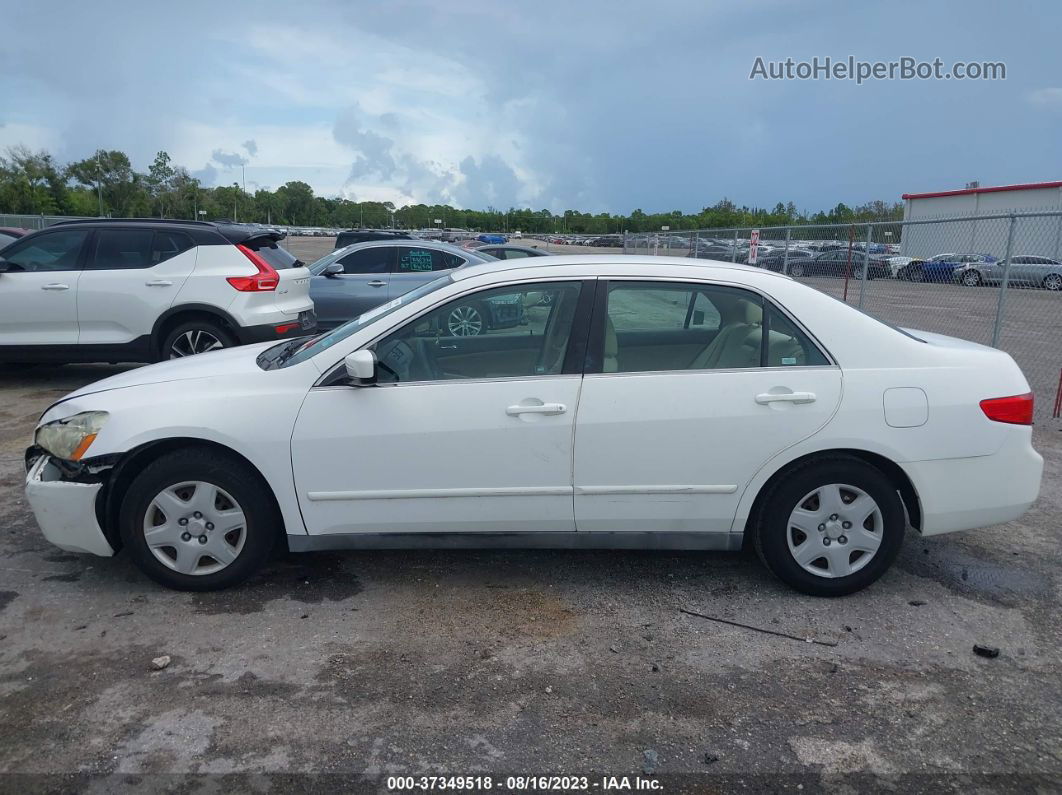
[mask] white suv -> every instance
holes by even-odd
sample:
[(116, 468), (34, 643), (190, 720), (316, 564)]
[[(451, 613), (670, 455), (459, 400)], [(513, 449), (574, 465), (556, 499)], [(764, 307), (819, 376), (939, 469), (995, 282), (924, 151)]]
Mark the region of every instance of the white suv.
[(0, 362), (152, 362), (243, 344), (306, 334), (317, 325), (309, 290), (309, 274), (295, 257), (276, 244), (281, 237), (276, 231), (235, 224), (166, 220), (99, 220), (63, 222), (22, 238), (0, 252)]

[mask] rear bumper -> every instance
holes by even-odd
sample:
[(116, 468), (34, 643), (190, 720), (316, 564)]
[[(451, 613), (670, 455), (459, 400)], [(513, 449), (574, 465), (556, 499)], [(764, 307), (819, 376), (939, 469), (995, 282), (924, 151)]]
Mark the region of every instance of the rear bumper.
[(310, 309), (295, 316), (288, 316), (282, 320), (265, 324), (236, 328), (236, 335), (240, 344), (249, 344), (272, 341), (301, 336), (315, 332), (317, 325), (315, 313)]
[(992, 455), (967, 458), (904, 463), (900, 465), (910, 478), (918, 494), (922, 512), (921, 534), (926, 536), (989, 526), (1017, 519), (1034, 503), (1039, 494), (1044, 460), (1031, 446), (1031, 428), (1015, 426), (999, 451)]
[(32, 464), (26, 476), (25, 493), (38, 524), (47, 540), (63, 550), (93, 554), (106, 557), (113, 556), (115, 551), (107, 540), (96, 518), (96, 500), (103, 483), (83, 483), (62, 479), (60, 472), (49, 456), (42, 456)]

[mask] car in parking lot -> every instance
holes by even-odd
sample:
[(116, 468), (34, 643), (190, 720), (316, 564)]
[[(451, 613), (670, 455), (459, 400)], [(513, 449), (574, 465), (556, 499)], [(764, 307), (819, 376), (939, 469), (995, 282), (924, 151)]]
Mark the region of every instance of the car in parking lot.
[[(1022, 255), (1012, 256), (1008, 281), (1009, 285), (1039, 288), (1054, 291), (1062, 291), (1062, 263), (1055, 259), (1036, 255)], [(993, 285), (1001, 284), (1003, 280), (1005, 262), (994, 257), (984, 260), (965, 263), (954, 271), (954, 280), (966, 286)]]
[[(539, 258), (471, 264), (451, 271), (325, 334), (169, 362), (115, 375), (63, 397), (43, 412), (27, 455), (26, 495), (46, 539), (63, 549), (109, 556), (123, 549), (148, 576), (174, 589), (209, 590), (237, 584), (259, 569), (277, 543), (293, 550), (512, 546), (738, 550), (747, 539), (773, 573), (799, 591), (828, 597), (851, 593), (877, 580), (896, 558), (909, 524), (925, 537), (1018, 518), (1037, 497), (1044, 462), (1031, 445), (1032, 394), (1014, 359), (1002, 351), (936, 334), (898, 330), (795, 280), (754, 267), (678, 259), (612, 255)], [(486, 300), (527, 307), (527, 325), (464, 337), (439, 336), (453, 309)]]
[(29, 229), (17, 227), (0, 227), (0, 251), (9, 244), (29, 233)]
[(62, 222), (23, 237), (0, 251), (0, 362), (151, 362), (249, 343), (302, 335), (316, 327), (309, 291), (310, 276), (293, 255), (277, 245), (280, 233), (248, 225), (157, 219), (93, 219)]
[(540, 256), (548, 256), (549, 252), (543, 250), (533, 246), (528, 246), (507, 244), (505, 245), (487, 245), (476, 248), (477, 253), (490, 256), (499, 259), (515, 259)]
[[(454, 269), (469, 263), (482, 263), (494, 258), (439, 241), (389, 239), (355, 244), (332, 252), (308, 266), (310, 281), (309, 293), (314, 303), (318, 326), (322, 330), (334, 328)], [(451, 334), (478, 334), (497, 323), (520, 322), (509, 310), (496, 312), (494, 304), (477, 304), (462, 308), (447, 320), (446, 329)]]
[(954, 283), (955, 279), (955, 274), (958, 269), (970, 264), (988, 264), (998, 262), (997, 258), (989, 254), (975, 253), (943, 253), (924, 259), (914, 259), (899, 269), (898, 278), (915, 282)]
[(392, 230), (356, 229), (341, 231), (336, 237), (334, 249), (345, 248), (356, 243), (386, 240), (408, 240), (413, 238), (408, 233)]
[(795, 258), (791, 256), (788, 261), (788, 275), (797, 278), (808, 276), (825, 276), (843, 278), (861, 279), (865, 263), (867, 268), (867, 279), (887, 278), (892, 275), (891, 270), (880, 255), (870, 255), (869, 257), (861, 251), (849, 251), (845, 249), (832, 249), (804, 258)]

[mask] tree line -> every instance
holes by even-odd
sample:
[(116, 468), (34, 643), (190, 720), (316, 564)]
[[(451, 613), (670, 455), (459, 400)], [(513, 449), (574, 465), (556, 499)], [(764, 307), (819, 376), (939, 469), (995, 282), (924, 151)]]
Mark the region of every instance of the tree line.
[(343, 228), (372, 227), (423, 228), (437, 226), (481, 230), (594, 234), (657, 231), (666, 226), (674, 230), (814, 224), (842, 224), (903, 219), (903, 204), (873, 201), (852, 208), (842, 203), (827, 211), (810, 212), (798, 210), (792, 202), (776, 204), (772, 209), (739, 206), (725, 198), (692, 214), (678, 211), (651, 213), (638, 209), (628, 214), (586, 213), (570, 209), (559, 215), (547, 209), (513, 208), (462, 209), (446, 205), (415, 204), (397, 207), (390, 202), (362, 202), (317, 196), (309, 184), (293, 180), (273, 190), (262, 188), (249, 192), (236, 185), (206, 187), (183, 166), (175, 165), (167, 152), (159, 152), (146, 173), (136, 171), (124, 151), (100, 150), (86, 159), (60, 165), (48, 151), (32, 151), (19, 145), (0, 157), (0, 213), (22, 214), (125, 217), (158, 217), (269, 223), (276, 225)]

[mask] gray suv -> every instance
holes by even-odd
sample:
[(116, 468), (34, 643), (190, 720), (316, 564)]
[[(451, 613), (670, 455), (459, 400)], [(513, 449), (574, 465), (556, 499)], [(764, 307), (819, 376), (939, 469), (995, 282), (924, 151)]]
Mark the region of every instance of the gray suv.
[[(388, 240), (358, 243), (336, 250), (311, 264), (308, 269), (311, 275), (310, 294), (315, 306), (318, 330), (330, 330), (375, 307), (439, 277), (464, 264), (492, 261), (496, 258), (440, 242), (421, 240)], [(488, 329), (518, 324), (522, 318), (485, 303), (459, 307), (461, 316), (449, 319), (443, 332), (458, 336), (475, 336)]]

